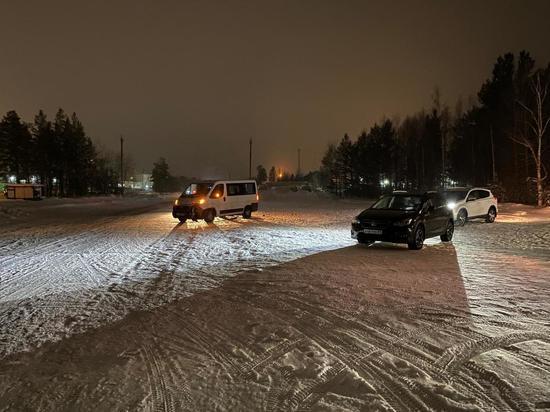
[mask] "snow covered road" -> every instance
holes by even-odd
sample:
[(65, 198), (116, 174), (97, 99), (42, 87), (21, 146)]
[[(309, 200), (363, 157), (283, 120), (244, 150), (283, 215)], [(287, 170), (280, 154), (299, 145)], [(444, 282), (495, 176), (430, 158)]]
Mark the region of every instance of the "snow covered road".
[(172, 218), (170, 200), (157, 198), (120, 200), (101, 202), (84, 202), (80, 204), (40, 205), (38, 215), (28, 214), (0, 232), (0, 265), (2, 272), (0, 283), (0, 356), (22, 350), (118, 319), (133, 310), (148, 309), (217, 285), (228, 277), (242, 270), (265, 267), (321, 251), (352, 244), (347, 226), (357, 209), (357, 204), (346, 205), (340, 212), (335, 212), (326, 204), (307, 210), (318, 202), (313, 198), (286, 207), (280, 202), (274, 201), (252, 219), (217, 219), (215, 225), (208, 225), (203, 222), (180, 224)]
[(195, 222), (177, 226), (167, 211), (167, 199), (149, 199), (99, 205), (43, 206), (40, 216), (16, 213), (29, 219), (13, 219), (0, 234), (0, 409), (93, 410), (127, 409), (168, 410), (550, 410), (550, 216), (524, 208), (508, 207), (495, 225), (473, 222), (457, 231), (452, 245), (433, 240), (419, 253), (391, 245), (357, 246), (349, 238), (349, 220), (363, 207), (362, 203), (334, 201), (304, 194), (265, 200), (255, 220), (217, 220), (213, 226)]

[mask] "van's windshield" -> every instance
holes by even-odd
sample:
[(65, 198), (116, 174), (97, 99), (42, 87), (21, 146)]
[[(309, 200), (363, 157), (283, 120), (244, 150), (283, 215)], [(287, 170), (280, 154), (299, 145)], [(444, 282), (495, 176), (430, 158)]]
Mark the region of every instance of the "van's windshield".
[(203, 196), (207, 195), (213, 186), (213, 183), (191, 183), (184, 191), (181, 196), (184, 197), (190, 197)]

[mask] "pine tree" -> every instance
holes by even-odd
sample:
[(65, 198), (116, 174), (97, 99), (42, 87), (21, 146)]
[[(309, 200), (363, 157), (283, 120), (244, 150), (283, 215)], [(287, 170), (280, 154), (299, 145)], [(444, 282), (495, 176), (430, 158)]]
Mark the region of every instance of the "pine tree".
[(8, 111), (0, 123), (0, 143), (2, 147), (0, 150), (0, 168), (5, 173), (16, 176), (17, 180), (28, 180), (31, 173), (32, 165), (32, 157), (33, 148), (31, 135), (27, 125), (23, 123), (18, 115), (15, 111)]
[(276, 182), (276, 170), (274, 166), (272, 166), (269, 172), (269, 182), (273, 183)]
[(154, 165), (152, 172), (153, 190), (160, 193), (169, 191), (172, 178), (169, 172), (169, 167), (165, 159), (166, 158), (160, 158)]
[(259, 184), (263, 184), (267, 179), (267, 172), (265, 168), (261, 165), (258, 165), (257, 168), (257, 175), (256, 179)]

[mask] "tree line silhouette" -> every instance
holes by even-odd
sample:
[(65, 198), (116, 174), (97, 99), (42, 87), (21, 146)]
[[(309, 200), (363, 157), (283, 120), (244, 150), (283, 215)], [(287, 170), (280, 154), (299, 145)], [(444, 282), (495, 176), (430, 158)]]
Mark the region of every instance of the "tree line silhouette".
[(511, 53), (500, 56), (495, 63), (491, 77), (481, 86), (476, 99), (465, 105), (460, 98), (453, 110), (441, 102), (439, 89), (434, 90), (432, 107), (407, 116), (401, 121), (397, 119), (386, 119), (376, 124), (353, 140), (346, 134), (337, 145), (329, 145), (321, 162), (320, 175), (325, 187), (339, 195), (374, 195), (395, 189), (424, 190), (456, 185), (489, 186), (502, 198), (512, 201), (544, 203), (548, 198), (547, 175), (550, 163), (550, 140), (548, 127), (550, 116), (550, 65), (538, 69), (529, 52), (523, 51), (516, 57)]
[(35, 116), (33, 124), (26, 124), (15, 111), (8, 111), (0, 122), (0, 176), (11, 177), (18, 182), (22, 180), (44, 184), (46, 195), (79, 196), (87, 194), (103, 194), (116, 192), (120, 176), (120, 161), (108, 153), (100, 153), (86, 134), (83, 125), (74, 112), (70, 117), (60, 108), (53, 121), (49, 121), (42, 110)]

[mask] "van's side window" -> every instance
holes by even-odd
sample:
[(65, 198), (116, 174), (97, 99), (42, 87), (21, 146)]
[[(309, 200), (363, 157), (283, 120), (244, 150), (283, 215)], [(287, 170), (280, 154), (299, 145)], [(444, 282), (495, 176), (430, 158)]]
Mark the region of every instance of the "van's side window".
[(247, 183), (245, 184), (246, 188), (245, 193), (249, 195), (254, 194), (256, 194), (256, 185), (253, 183)]
[(217, 199), (217, 198), (221, 198), (224, 194), (224, 189), (223, 184), (217, 184), (211, 193), (210, 198)]
[(227, 192), (228, 196), (235, 196), (240, 194), (239, 188), (239, 184), (227, 184)]
[(256, 194), (256, 185), (253, 183), (227, 183), (227, 195), (229, 196), (248, 195), (252, 195)]

